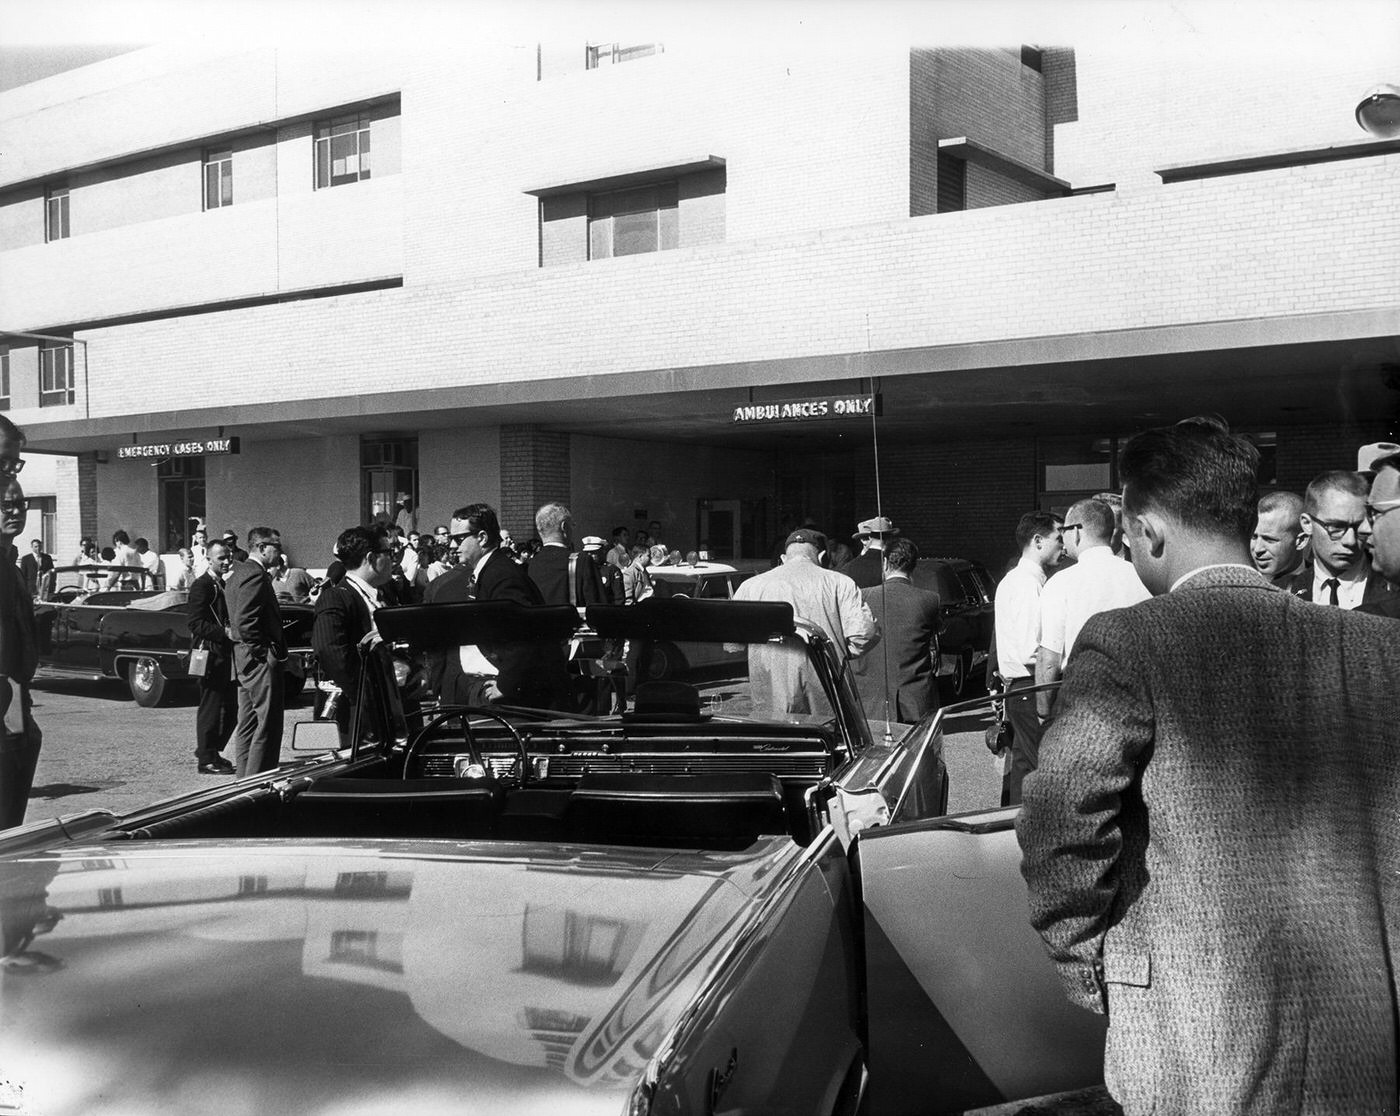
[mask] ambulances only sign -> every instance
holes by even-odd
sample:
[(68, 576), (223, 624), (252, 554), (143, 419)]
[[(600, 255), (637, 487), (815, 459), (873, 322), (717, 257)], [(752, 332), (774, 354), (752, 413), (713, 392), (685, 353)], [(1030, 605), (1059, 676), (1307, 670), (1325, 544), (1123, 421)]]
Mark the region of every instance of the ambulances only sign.
[(880, 397), (876, 394), (830, 396), (739, 405), (733, 409), (732, 420), (734, 424), (777, 423), (822, 420), (860, 419), (880, 415)]
[(239, 437), (230, 437), (201, 440), (191, 439), (169, 442), (120, 446), (117, 453), (118, 459), (145, 458), (193, 457), (226, 454), (240, 454)]

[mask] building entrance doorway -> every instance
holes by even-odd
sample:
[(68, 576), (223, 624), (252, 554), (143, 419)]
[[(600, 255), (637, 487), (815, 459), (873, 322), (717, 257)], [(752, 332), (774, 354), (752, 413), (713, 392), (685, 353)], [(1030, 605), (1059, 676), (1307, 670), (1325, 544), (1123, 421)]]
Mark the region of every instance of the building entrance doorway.
[(762, 557), (768, 545), (767, 506), (766, 499), (699, 499), (697, 503), (696, 533), (697, 549), (707, 560), (725, 562), (738, 559)]
[(157, 470), (159, 493), (159, 514), (162, 534), (159, 543), (159, 553), (173, 553), (186, 546), (197, 524), (205, 521), (206, 507), (205, 460), (201, 457), (167, 458), (158, 464)]

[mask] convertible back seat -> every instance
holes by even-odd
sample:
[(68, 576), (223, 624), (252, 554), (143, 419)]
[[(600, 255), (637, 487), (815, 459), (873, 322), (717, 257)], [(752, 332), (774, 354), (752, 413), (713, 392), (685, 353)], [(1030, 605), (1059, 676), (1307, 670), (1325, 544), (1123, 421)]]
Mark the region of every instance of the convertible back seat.
[(344, 777), (317, 779), (288, 803), (286, 833), (299, 836), (447, 837), (460, 838), (491, 835), (504, 796), (499, 787), (472, 780), (432, 778), (418, 779)]
[(661, 776), (645, 774), (603, 774), (582, 776), (572, 793), (562, 816), (565, 839), (593, 843), (706, 845), (712, 847), (744, 848), (761, 835), (789, 833), (781, 783), (770, 773), (687, 776)]

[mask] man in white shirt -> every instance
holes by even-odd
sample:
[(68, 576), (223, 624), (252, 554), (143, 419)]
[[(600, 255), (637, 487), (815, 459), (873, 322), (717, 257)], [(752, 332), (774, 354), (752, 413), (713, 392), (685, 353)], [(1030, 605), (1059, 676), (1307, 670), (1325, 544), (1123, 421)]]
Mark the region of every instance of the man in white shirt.
[(1009, 804), (1020, 803), (1024, 776), (1036, 768), (1041, 728), (1033, 693), (1014, 693), (1034, 686), (1037, 653), (1040, 643), (1041, 595), (1050, 569), (1059, 561), (1063, 548), (1059, 519), (1049, 513), (1036, 511), (1024, 514), (1018, 523), (1015, 536), (1022, 558), (998, 585), (995, 598), (996, 668), (1007, 688), (1005, 707), (1012, 731), (1011, 765), (1007, 790)]
[[(1062, 532), (1064, 551), (1077, 563), (1057, 573), (1045, 584), (1041, 597), (1041, 627), (1035, 674), (1037, 687), (1060, 680), (1080, 630), (1091, 615), (1111, 609), (1128, 607), (1150, 597), (1131, 563), (1116, 558), (1111, 548), (1116, 523), (1112, 507), (1094, 497), (1077, 503), (1070, 508)], [(1046, 690), (1036, 692), (1037, 711), (1042, 721), (1050, 717), (1056, 692)]]
[[(794, 615), (821, 627), (841, 659), (865, 654), (880, 638), (873, 614), (850, 577), (821, 567), (819, 560), (826, 547), (825, 535), (811, 529), (800, 529), (787, 536), (781, 565), (742, 582), (734, 596), (737, 601), (784, 601), (792, 605)], [(826, 713), (829, 709), (819, 680), (811, 676), (804, 648), (791, 638), (781, 644), (751, 644), (748, 649), (751, 690), (755, 709), (768, 713)]]

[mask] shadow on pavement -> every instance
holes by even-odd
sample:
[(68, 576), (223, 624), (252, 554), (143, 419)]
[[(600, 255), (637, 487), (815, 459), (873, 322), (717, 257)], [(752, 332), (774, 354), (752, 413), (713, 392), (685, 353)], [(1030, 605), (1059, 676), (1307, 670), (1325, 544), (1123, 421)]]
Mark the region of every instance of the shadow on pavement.
[(124, 780), (109, 780), (94, 784), (53, 783), (32, 787), (28, 796), (32, 799), (52, 800), (82, 794), (114, 789), (126, 785)]

